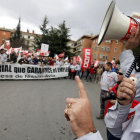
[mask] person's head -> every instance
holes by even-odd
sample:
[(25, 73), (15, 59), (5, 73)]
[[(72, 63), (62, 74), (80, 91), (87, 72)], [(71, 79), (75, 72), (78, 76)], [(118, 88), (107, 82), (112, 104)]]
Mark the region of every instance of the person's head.
[(11, 54), (14, 54), (14, 50), (11, 50)]
[(117, 74), (118, 80), (118, 82), (121, 82), (122, 81), (124, 77), (121, 69), (120, 69)]
[(112, 63), (111, 62), (107, 62), (104, 66), (105, 70), (107, 71), (111, 71), (112, 69)]
[(39, 58), (41, 61), (43, 58), (43, 56), (40, 55)]
[(103, 66), (99, 65), (99, 69), (100, 68)]
[(4, 49), (1, 49), (0, 52), (2, 54), (6, 53), (5, 52)]
[(26, 59), (27, 57), (25, 54), (23, 58)]
[(37, 58), (37, 54), (36, 55), (35, 53), (34, 58)]
[(31, 56), (31, 60), (35, 59), (33, 58), (35, 57)]
[(21, 52), (20, 55), (23, 56), (23, 52)]

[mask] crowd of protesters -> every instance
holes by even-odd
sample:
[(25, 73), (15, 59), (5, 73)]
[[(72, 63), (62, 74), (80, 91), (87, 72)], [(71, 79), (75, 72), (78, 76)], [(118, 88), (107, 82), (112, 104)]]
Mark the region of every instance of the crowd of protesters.
[(30, 55), (28, 54), (26, 55), (22, 53), (24, 52), (16, 53), (15, 53), (13, 49), (9, 55), (7, 55), (5, 49), (1, 49), (0, 52), (0, 63), (1, 63), (5, 64), (3, 63), (9, 62), (10, 64), (14, 63), (25, 64), (37, 65), (44, 66), (50, 65), (51, 66), (55, 66), (53, 65), (58, 66), (69, 65), (69, 60), (66, 60), (59, 58), (57, 60), (52, 58), (53, 57), (43, 56), (40, 55), (39, 57), (37, 54), (32, 55), (34, 54)]

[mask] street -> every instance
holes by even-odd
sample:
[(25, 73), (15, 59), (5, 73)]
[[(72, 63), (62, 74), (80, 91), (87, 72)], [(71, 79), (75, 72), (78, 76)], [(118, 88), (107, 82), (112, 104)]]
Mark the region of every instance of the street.
[[(66, 97), (78, 97), (78, 89), (75, 81), (67, 79), (60, 78), (62, 79), (55, 79), (42, 81), (40, 80), (34, 80), (4, 81), (0, 81), (0, 90), (1, 88), (0, 97), (0, 140), (73, 140), (75, 137), (72, 132), (69, 125), (64, 116), (64, 111), (66, 104)], [(106, 140), (106, 129), (105, 124), (103, 120), (97, 120), (95, 117), (99, 115), (100, 107), (99, 99), (100, 95), (100, 85), (96, 83), (92, 82), (88, 82), (88, 83), (83, 80), (85, 87), (92, 105), (92, 112), (95, 126), (97, 130), (99, 130), (104, 140)]]

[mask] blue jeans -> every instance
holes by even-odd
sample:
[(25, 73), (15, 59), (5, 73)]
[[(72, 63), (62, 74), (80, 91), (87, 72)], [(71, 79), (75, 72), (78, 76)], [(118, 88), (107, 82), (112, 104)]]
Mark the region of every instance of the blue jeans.
[(79, 70), (77, 71), (76, 72), (76, 76), (80, 76), (79, 77), (81, 80), (80, 72), (82, 71)]

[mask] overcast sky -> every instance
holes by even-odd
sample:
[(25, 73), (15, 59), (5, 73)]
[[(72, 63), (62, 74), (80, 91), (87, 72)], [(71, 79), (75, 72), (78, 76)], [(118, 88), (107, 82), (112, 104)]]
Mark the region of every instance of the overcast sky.
[[(35, 30), (35, 33), (41, 33), (38, 27), (42, 22), (45, 15), (47, 15), (49, 22), (48, 26), (52, 26), (57, 27), (57, 25), (61, 23), (62, 23), (64, 19), (66, 22), (66, 26), (70, 28), (71, 28), (71, 32), (70, 32), (72, 40), (76, 40), (80, 38), (82, 35), (87, 34), (91, 34), (95, 35), (99, 33), (101, 25), (108, 7), (111, 2), (111, 0), (0, 0), (0, 27), (10, 28), (11, 29), (16, 28), (18, 21), (19, 15), (22, 19), (21, 24), (21, 30), (25, 32), (28, 28), (30, 31)], [(131, 15), (132, 11), (139, 12), (140, 14), (140, 0), (117, 0), (116, 5), (121, 12), (126, 14), (127, 15)]]

